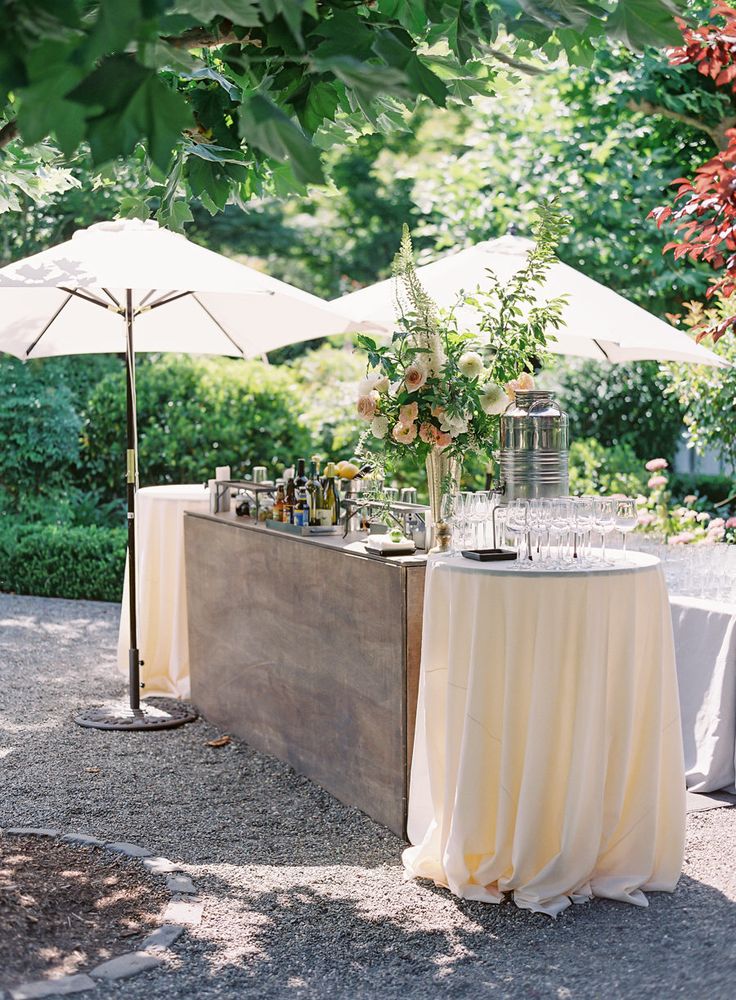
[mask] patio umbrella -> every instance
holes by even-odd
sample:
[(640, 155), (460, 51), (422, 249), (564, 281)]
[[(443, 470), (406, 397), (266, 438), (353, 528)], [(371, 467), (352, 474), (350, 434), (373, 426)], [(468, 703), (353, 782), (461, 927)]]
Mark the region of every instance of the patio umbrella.
[(183, 707), (166, 712), (141, 702), (136, 606), (135, 499), (138, 478), (135, 397), (135, 351), (168, 351), (248, 357), (288, 344), (355, 329), (356, 325), (321, 299), (201, 247), (151, 221), (126, 220), (102, 222), (77, 232), (69, 241), (0, 269), (0, 349), (24, 360), (46, 356), (94, 353), (125, 353), (126, 363), (127, 484), (130, 630), (129, 667), (130, 711), (104, 708), (85, 711), (75, 720), (85, 726), (119, 729), (160, 729), (178, 725), (194, 717)]
[[(541, 301), (564, 294), (569, 298), (563, 312), (565, 326), (556, 333), (557, 341), (549, 343), (549, 350), (555, 353), (620, 363), (642, 360), (666, 360), (727, 367), (728, 363), (706, 347), (695, 343), (685, 332), (674, 328), (610, 289), (558, 260), (551, 267), (539, 297)], [(471, 292), (487, 283), (487, 269), (491, 269), (504, 282), (525, 265), (527, 252), (535, 245), (531, 240), (508, 235), (446, 255), (417, 269), (419, 277), (430, 295), (442, 308), (454, 305), (461, 290)], [(387, 279), (346, 295), (332, 303), (354, 320), (369, 321), (389, 332), (395, 325), (396, 296), (394, 279)], [(463, 307), (461, 318), (466, 328), (473, 330), (477, 315)]]

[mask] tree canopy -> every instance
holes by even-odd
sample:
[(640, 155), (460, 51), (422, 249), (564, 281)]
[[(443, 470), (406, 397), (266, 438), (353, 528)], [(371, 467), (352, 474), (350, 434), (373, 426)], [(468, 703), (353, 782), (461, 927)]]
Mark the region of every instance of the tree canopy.
[(75, 182), (68, 168), (87, 146), (96, 169), (142, 150), (140, 185), (123, 206), (126, 214), (148, 215), (152, 197), (161, 222), (178, 229), (190, 218), (189, 202), (196, 198), (214, 215), (230, 201), (243, 203), (268, 191), (294, 191), (324, 179), (323, 150), (367, 130), (383, 132), (407, 128), (407, 115), (423, 104), (444, 107), (492, 91), (501, 68), (524, 68), (528, 59), (554, 60), (563, 53), (570, 63), (589, 62), (600, 38), (614, 38), (633, 48), (674, 43), (680, 38), (673, 17), (688, 5), (681, 0), (422, 0), (125, 0), (2, 0), (3, 30), (0, 42), (0, 208), (18, 208), (18, 190), (32, 197), (45, 183), (58, 190)]

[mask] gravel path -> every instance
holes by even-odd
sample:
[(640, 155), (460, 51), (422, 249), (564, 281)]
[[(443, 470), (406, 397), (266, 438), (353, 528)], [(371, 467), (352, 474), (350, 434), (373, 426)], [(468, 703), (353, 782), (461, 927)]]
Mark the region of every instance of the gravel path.
[(344, 806), (281, 763), (236, 742), (217, 749), (205, 745), (218, 731), (201, 721), (167, 733), (123, 734), (80, 729), (71, 720), (73, 709), (122, 693), (113, 662), (119, 609), (113, 605), (0, 595), (0, 825), (51, 826), (140, 843), (187, 865), (206, 901), (204, 921), (176, 946), (173, 965), (85, 995), (98, 1000), (160, 1000), (172, 998), (403, 998), (607, 998), (731, 998), (736, 980), (736, 808), (721, 808), (689, 816), (686, 869), (675, 895), (652, 894), (647, 910), (601, 900), (567, 910), (555, 921), (514, 908), (461, 901), (430, 885), (403, 881), (400, 861), (401, 841), (357, 811)]

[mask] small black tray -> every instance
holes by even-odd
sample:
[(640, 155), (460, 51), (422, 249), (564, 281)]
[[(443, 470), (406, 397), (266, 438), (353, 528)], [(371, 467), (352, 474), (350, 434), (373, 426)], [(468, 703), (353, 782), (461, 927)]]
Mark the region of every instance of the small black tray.
[(488, 549), (482, 549), (462, 550), (461, 555), (465, 558), (477, 561), (505, 561), (517, 559), (517, 553), (513, 550), (497, 548), (490, 548)]

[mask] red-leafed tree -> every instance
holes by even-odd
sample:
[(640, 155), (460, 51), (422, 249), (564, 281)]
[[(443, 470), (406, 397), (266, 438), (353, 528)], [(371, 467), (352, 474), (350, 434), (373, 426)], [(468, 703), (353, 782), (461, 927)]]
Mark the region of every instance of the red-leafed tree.
[[(708, 298), (717, 293), (728, 298), (736, 289), (736, 127), (724, 131), (725, 148), (696, 170), (692, 179), (680, 178), (673, 182), (678, 186), (673, 205), (656, 208), (650, 214), (661, 228), (664, 223), (673, 224), (678, 239), (665, 245), (664, 252), (673, 251), (675, 259), (686, 258), (708, 262), (716, 273), (707, 290)], [(711, 9), (708, 22), (697, 27), (691, 27), (677, 19), (685, 44), (669, 51), (670, 62), (676, 66), (693, 65), (718, 88), (727, 89), (736, 104), (736, 9), (723, 2), (717, 2)], [(730, 329), (736, 329), (736, 316), (731, 316), (699, 332), (698, 340), (711, 334), (715, 342)]]

